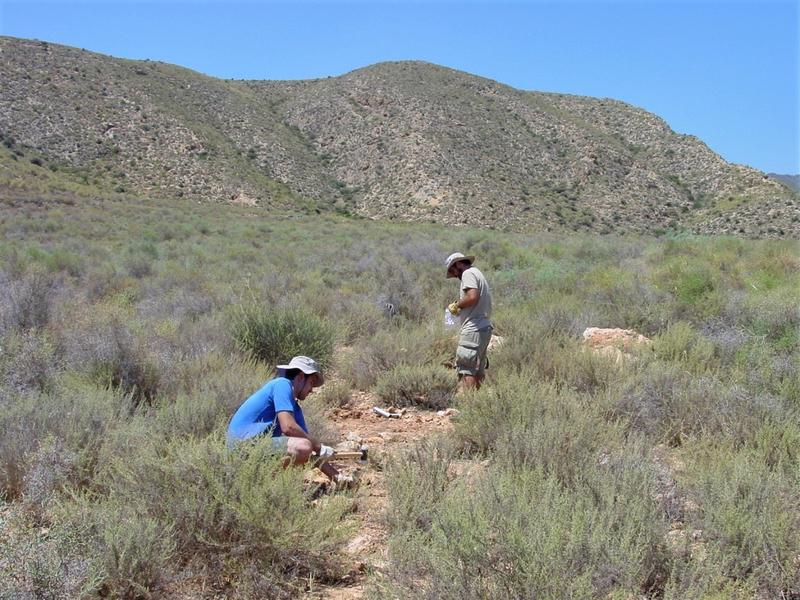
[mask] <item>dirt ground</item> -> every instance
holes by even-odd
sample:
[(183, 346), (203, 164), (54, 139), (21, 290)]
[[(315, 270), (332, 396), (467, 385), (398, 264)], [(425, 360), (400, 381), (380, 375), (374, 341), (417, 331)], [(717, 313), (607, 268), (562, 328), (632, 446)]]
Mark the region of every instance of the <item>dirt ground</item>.
[[(342, 441), (335, 447), (340, 450), (352, 450), (363, 444), (367, 445), (369, 460), (365, 463), (358, 461), (333, 462), (341, 471), (355, 476), (359, 485), (354, 492), (356, 508), (355, 515), (358, 520), (358, 528), (345, 548), (346, 553), (352, 560), (352, 568), (341, 584), (318, 587), (307, 594), (308, 599), (356, 600), (364, 597), (364, 586), (368, 572), (380, 572), (386, 568), (388, 531), (384, 515), (388, 502), (385, 474), (379, 467), (384, 456), (398, 454), (416, 441), (434, 432), (450, 431), (453, 427), (450, 414), (441, 415), (434, 411), (412, 407), (402, 410), (381, 405), (370, 393), (354, 392), (348, 407), (331, 409), (325, 416), (340, 429)], [(402, 415), (398, 418), (387, 418), (372, 411), (375, 405)], [(316, 470), (308, 474), (315, 483), (325, 484), (326, 477)]]

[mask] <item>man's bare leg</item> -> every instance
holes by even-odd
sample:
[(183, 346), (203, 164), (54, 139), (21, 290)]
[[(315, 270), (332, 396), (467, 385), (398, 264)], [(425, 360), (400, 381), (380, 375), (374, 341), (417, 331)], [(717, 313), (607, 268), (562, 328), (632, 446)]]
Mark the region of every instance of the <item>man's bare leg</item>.
[(459, 391), (462, 392), (478, 389), (480, 385), (476, 377), (476, 376), (464, 374), (460, 376), (459, 385)]

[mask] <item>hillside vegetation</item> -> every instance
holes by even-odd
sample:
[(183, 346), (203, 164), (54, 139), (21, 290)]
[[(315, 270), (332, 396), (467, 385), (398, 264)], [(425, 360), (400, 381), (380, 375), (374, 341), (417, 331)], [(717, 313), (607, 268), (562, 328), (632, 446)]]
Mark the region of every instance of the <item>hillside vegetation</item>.
[(795, 191), (753, 169), (727, 163), (696, 138), (676, 133), (659, 117), (620, 101), (517, 90), (496, 82), (435, 65), (418, 62), (383, 63), (327, 79), (294, 82), (221, 80), (160, 62), (122, 60), (49, 43), (0, 37), (0, 136), (0, 184), (47, 191), (68, 189), (88, 197), (115, 192), (162, 200), (178, 198), (308, 211), (336, 211), (375, 218), (497, 228), (512, 231), (651, 233), (682, 231), (762, 237), (800, 237), (800, 208)]
[[(730, 237), (556, 236), (377, 222), (334, 215), (276, 215), (268, 207), (61, 194), (45, 197), (6, 190), (0, 204), (0, 492), (0, 598), (296, 598), (342, 582), (349, 569), (343, 554), (368, 489), (319, 496), (298, 470), (283, 471), (258, 444), (247, 453), (226, 452), (222, 433), (235, 407), (270, 376), (275, 360), (311, 351), (325, 366), (331, 388), (308, 398), (309, 423), (333, 444), (341, 434), (325, 418), (353, 389), (419, 404), (460, 408), (453, 432), (430, 438), (404, 456), (376, 464), (388, 473), (388, 562), (363, 574), (368, 594), (382, 598), (793, 598), (800, 595), (800, 378), (798, 243), (790, 240), (746, 240)], [(475, 254), (494, 291), (496, 332), (506, 340), (493, 354), (487, 384), (478, 394), (453, 397), (454, 374), (441, 365), (452, 356), (454, 341), (441, 325), (443, 307), (455, 297), (456, 285), (444, 277), (443, 258), (456, 249)], [(653, 342), (621, 359), (586, 351), (580, 335), (586, 326), (633, 328)]]

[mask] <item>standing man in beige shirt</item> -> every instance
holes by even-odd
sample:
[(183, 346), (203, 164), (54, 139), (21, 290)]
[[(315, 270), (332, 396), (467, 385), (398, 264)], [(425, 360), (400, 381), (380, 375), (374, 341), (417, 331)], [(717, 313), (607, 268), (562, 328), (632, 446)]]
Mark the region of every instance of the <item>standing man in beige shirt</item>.
[(479, 389), (485, 377), (485, 371), (488, 365), (487, 350), (492, 333), (490, 318), (492, 306), (491, 292), (487, 280), (480, 270), (472, 266), (475, 257), (456, 252), (450, 255), (446, 260), (447, 277), (460, 279), (460, 298), (448, 306), (448, 310), (454, 315), (459, 315), (461, 322), (461, 327), (456, 355), (456, 364), (461, 390), (472, 389)]

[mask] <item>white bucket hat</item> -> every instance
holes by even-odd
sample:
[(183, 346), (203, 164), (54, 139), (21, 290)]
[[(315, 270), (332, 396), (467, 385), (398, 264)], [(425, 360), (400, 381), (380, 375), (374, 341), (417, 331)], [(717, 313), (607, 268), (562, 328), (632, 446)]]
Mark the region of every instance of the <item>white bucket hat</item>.
[(314, 374), (317, 376), (318, 385), (322, 385), (324, 381), (323, 375), (316, 362), (312, 359), (306, 356), (294, 356), (289, 363), (285, 365), (277, 365), (277, 368), (283, 370), (298, 369), (307, 375)]
[(475, 257), (471, 255), (465, 255), (459, 252), (457, 252), (452, 254), (445, 260), (447, 275), (448, 278), (454, 277), (449, 274), (450, 267), (457, 262), (464, 261), (469, 261), (471, 265), (475, 261)]

